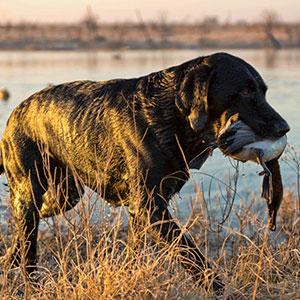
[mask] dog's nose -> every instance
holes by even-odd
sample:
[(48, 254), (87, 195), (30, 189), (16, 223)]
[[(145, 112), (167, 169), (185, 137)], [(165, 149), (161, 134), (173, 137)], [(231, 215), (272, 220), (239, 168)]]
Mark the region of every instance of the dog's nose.
[(280, 137), (285, 135), (289, 130), (290, 132), (290, 128), (288, 124), (286, 123), (288, 122), (283, 121), (285, 122), (282, 122), (278, 124), (275, 125), (275, 130), (278, 135), (279, 137), (280, 135)]

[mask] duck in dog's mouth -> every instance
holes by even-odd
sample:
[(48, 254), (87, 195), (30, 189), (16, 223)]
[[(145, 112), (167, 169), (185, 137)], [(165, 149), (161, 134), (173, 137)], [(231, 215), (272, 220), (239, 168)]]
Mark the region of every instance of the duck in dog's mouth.
[(264, 175), (262, 186), (262, 197), (267, 201), (269, 212), (269, 227), (272, 231), (276, 230), (276, 217), (283, 195), (283, 188), (278, 160), (283, 152), (287, 144), (287, 139), (286, 135), (274, 140), (264, 138), (258, 135), (248, 126), (241, 120), (238, 119), (238, 113), (230, 117), (230, 118), (220, 132), (214, 147), (218, 147), (225, 155), (240, 161), (252, 161), (256, 162), (262, 166), (263, 170), (259, 175)]

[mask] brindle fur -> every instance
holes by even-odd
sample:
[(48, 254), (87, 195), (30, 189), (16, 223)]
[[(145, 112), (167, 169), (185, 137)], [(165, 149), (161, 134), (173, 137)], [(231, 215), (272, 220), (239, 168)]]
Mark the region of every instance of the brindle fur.
[[(21, 241), (25, 239), (25, 264), (34, 266), (36, 262), (36, 242), (40, 216), (47, 217), (76, 206), (84, 184), (101, 194), (104, 199), (114, 206), (124, 205), (129, 206), (130, 218), (130, 226), (134, 231), (138, 225), (143, 226), (151, 224), (149, 235), (161, 245), (171, 243), (175, 238), (179, 238), (180, 255), (183, 266), (191, 272), (196, 280), (201, 279), (203, 271), (208, 265), (205, 258), (187, 235), (182, 233), (167, 208), (169, 199), (180, 190), (189, 177), (187, 164), (193, 160), (193, 167), (200, 167), (207, 158), (207, 152), (203, 152), (209, 144), (215, 140), (220, 129), (233, 114), (238, 113), (241, 119), (263, 137), (274, 138), (281, 136), (286, 132), (288, 127), (286, 123), (265, 100), (266, 86), (257, 71), (243, 60), (225, 53), (219, 53), (206, 57), (200, 57), (177, 66), (139, 78), (114, 80), (105, 82), (81, 81), (66, 83), (45, 89), (33, 95), (23, 102), (15, 109), (10, 117), (1, 142), (2, 156), (0, 170), (5, 171), (10, 191), (10, 197), (18, 229), (11, 250), (1, 261), (19, 262)], [(54, 178), (54, 183), (64, 189), (67, 196), (63, 202), (52, 196), (48, 178), (49, 172)], [(43, 157), (46, 152), (48, 168), (46, 173), (43, 165)], [(243, 95), (242, 90), (249, 90), (249, 95)]]

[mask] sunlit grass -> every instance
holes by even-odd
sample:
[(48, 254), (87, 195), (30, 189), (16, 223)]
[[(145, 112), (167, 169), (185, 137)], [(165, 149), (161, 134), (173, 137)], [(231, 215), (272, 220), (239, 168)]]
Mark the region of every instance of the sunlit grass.
[[(174, 245), (166, 249), (160, 249), (144, 234), (143, 245), (139, 252), (133, 252), (127, 241), (127, 210), (123, 207), (119, 209), (108, 208), (100, 197), (87, 190), (84, 197), (74, 210), (56, 217), (46, 219), (39, 232), (38, 247), (39, 260), (35, 283), (28, 281), (21, 268), (10, 270), (8, 266), (2, 266), (0, 299), (177, 299), (216, 299), (216, 295), (195, 284), (190, 275), (180, 266)], [(183, 229), (191, 234), (225, 285), (224, 293), (219, 299), (300, 299), (300, 224), (297, 182), (300, 173), (296, 173), (295, 190), (285, 190), (283, 203), (279, 211), (277, 231), (273, 233), (268, 230), (265, 220), (267, 213), (266, 204), (252, 196), (250, 202), (240, 198), (233, 204), (237, 184), (234, 175), (221, 195), (213, 199), (205, 197), (201, 185), (194, 184), (194, 196), (189, 200), (190, 214), (186, 221), (177, 217), (177, 221)], [(14, 228), (11, 216), (6, 230), (2, 230), (0, 238), (2, 255), (10, 245), (10, 235)], [(176, 208), (176, 215), (180, 216), (175, 197), (173, 204)], [(288, 160), (292, 167), (298, 161), (295, 157), (295, 161)]]

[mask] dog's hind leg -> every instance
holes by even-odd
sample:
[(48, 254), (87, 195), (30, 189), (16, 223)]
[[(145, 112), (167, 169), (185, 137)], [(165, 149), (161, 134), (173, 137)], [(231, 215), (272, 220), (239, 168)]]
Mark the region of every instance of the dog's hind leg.
[(56, 163), (54, 159), (50, 158), (49, 161), (49, 165), (47, 173), (48, 183), (48, 188), (46, 192), (43, 196), (43, 204), (40, 211), (42, 218), (50, 217), (72, 209), (79, 201), (84, 191), (83, 186), (80, 181), (75, 179), (75, 178), (68, 169), (63, 167)]
[(33, 141), (22, 136), (18, 139), (3, 138), (2, 143), (2, 152), (4, 167), (8, 182), (10, 193), (10, 201), (15, 224), (15, 228), (14, 239), (11, 247), (5, 256), (0, 259), (1, 263), (7, 263), (11, 265), (18, 266), (21, 262), (26, 266), (26, 270), (30, 273), (35, 269), (36, 259), (36, 248), (39, 220), (39, 210), (42, 205), (42, 196), (47, 188), (47, 183), (42, 172), (38, 172), (42, 169), (42, 158), (39, 150), (37, 146)]

